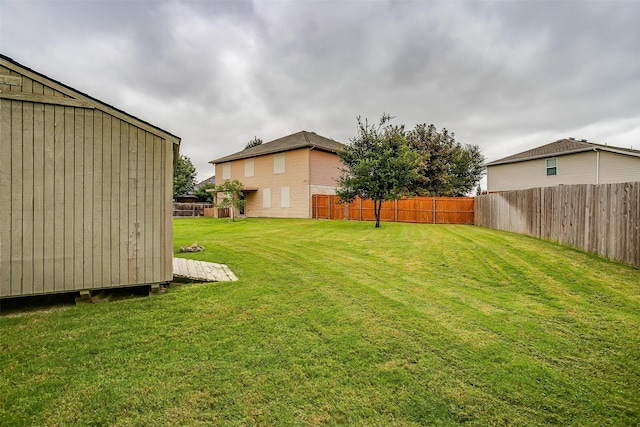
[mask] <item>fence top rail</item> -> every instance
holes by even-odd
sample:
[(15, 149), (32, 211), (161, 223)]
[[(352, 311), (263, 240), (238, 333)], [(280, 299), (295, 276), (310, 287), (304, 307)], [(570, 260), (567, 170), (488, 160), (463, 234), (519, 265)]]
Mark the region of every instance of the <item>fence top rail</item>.
[(173, 202), (174, 205), (211, 205), (211, 203), (207, 202)]
[[(383, 201), (380, 210), (381, 216), (380, 220), (387, 222), (404, 222), (442, 224), (472, 224), (475, 211), (475, 197), (414, 197)], [(373, 219), (374, 204), (372, 200), (356, 198), (349, 203), (342, 201), (337, 195), (313, 194), (312, 217), (337, 220), (345, 219), (365, 221)]]

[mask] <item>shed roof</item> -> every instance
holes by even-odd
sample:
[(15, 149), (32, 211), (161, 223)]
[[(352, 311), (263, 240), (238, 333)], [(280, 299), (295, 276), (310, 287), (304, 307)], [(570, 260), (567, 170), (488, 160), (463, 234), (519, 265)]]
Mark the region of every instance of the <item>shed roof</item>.
[(332, 153), (336, 153), (344, 144), (319, 135), (314, 132), (302, 131), (299, 132), (253, 147), (235, 153), (227, 156), (210, 161), (210, 163), (214, 164), (249, 158), (293, 150), (303, 148), (311, 148)]
[(519, 162), (554, 156), (566, 155), (571, 154), (589, 151), (605, 151), (625, 155), (640, 157), (640, 150), (612, 146), (590, 142), (584, 139), (578, 140), (571, 138), (566, 138), (516, 154), (487, 163), (487, 166), (492, 166)]
[[(118, 116), (124, 120), (133, 124), (140, 124), (144, 127), (151, 128), (165, 135), (171, 141), (176, 144), (180, 143), (181, 138), (167, 131), (115, 107), (105, 103), (89, 95), (45, 75), (19, 63), (11, 58), (0, 53), (0, 64), (47, 86), (51, 86), (58, 91), (73, 98), (88, 101), (87, 105), (98, 107), (108, 113)], [(4, 93), (0, 89), (0, 96), (18, 100), (22, 99), (20, 92), (10, 92)], [(65, 102), (66, 98), (55, 98), (56, 101)], [(42, 102), (46, 102), (45, 97), (40, 97)], [(26, 97), (22, 100), (29, 101)]]

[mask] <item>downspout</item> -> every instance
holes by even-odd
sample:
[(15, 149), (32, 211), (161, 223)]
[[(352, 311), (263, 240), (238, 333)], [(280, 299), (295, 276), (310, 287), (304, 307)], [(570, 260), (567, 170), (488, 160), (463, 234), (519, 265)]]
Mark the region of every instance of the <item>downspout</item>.
[(309, 220), (313, 217), (312, 206), (311, 183), (311, 152), (315, 147), (315, 145), (310, 147), (309, 151), (308, 162), (308, 210), (309, 208), (308, 215)]
[(599, 184), (600, 166), (600, 151), (597, 149), (595, 149), (596, 153), (596, 185)]

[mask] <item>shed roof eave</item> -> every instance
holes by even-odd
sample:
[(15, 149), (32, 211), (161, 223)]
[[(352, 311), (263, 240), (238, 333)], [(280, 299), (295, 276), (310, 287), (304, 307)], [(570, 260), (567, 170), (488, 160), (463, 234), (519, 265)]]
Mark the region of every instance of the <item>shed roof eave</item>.
[(164, 138), (179, 146), (181, 142), (181, 138), (165, 130), (115, 107), (105, 103), (89, 95), (71, 87), (59, 81), (47, 76), (19, 63), (13, 59), (0, 53), (0, 63), (4, 62), (18, 68), (18, 72), (28, 77), (33, 80), (43, 83), (43, 78), (45, 84), (52, 87), (62, 93), (66, 93), (67, 95), (83, 99), (101, 107), (100, 109), (106, 112), (138, 126), (144, 129), (151, 130), (155, 133), (160, 132)]

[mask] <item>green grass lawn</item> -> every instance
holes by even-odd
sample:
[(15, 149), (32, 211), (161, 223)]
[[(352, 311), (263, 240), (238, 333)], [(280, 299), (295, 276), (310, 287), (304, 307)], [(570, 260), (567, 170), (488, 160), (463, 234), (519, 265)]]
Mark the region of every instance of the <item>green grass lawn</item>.
[(337, 221), (242, 219), (234, 223), (215, 219), (176, 219), (174, 248), (195, 243), (206, 246), (205, 252), (181, 256), (227, 264), (240, 279), (236, 282), (184, 285), (157, 296), (74, 307), (61, 310), (0, 317), (0, 425), (236, 426), (325, 425), (372, 426), (515, 425), (634, 426), (640, 424), (640, 270), (536, 239), (476, 227), (385, 223), (377, 230), (372, 223)]

